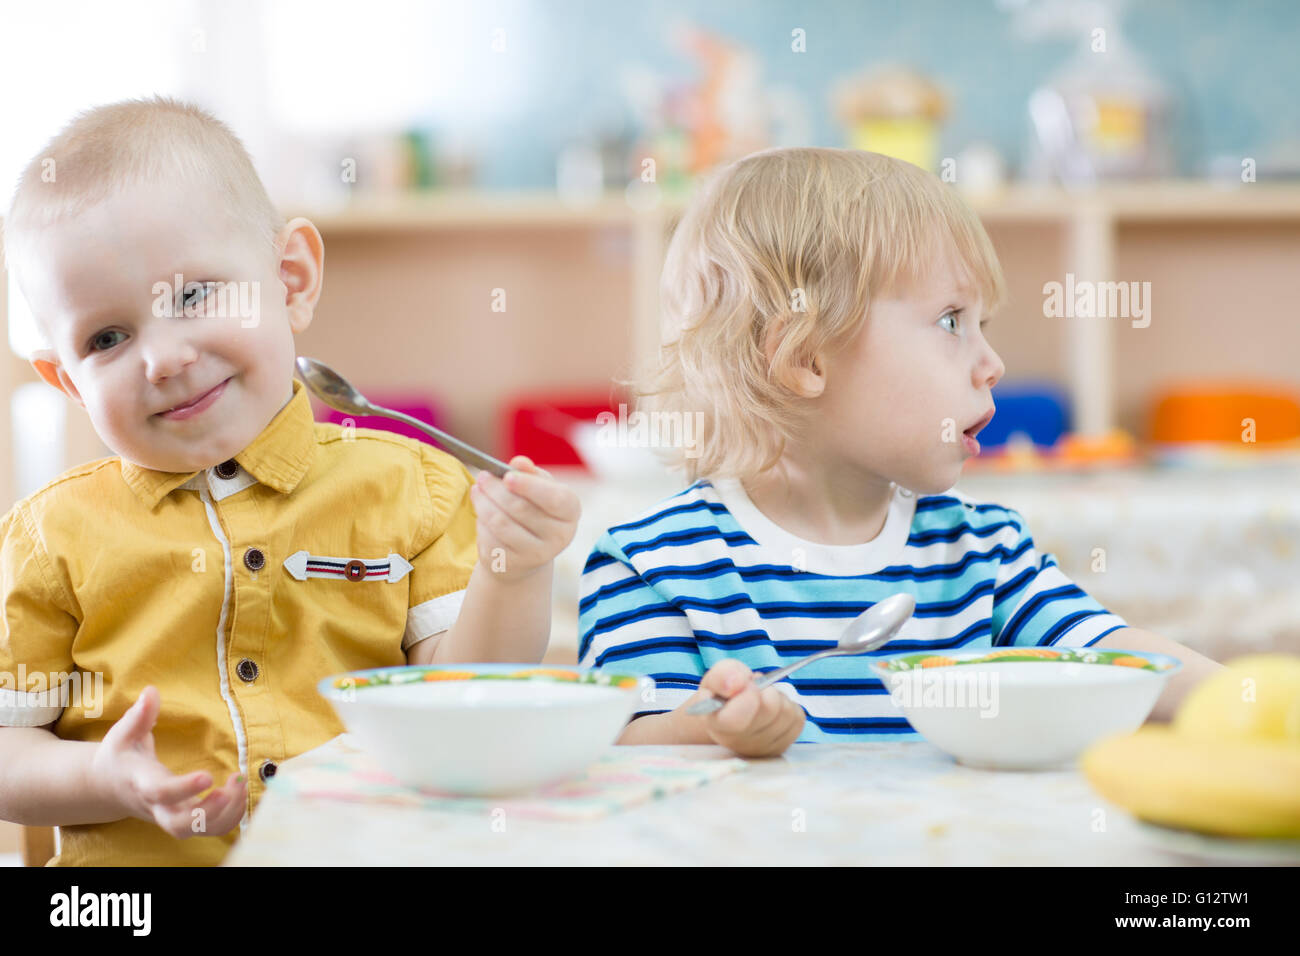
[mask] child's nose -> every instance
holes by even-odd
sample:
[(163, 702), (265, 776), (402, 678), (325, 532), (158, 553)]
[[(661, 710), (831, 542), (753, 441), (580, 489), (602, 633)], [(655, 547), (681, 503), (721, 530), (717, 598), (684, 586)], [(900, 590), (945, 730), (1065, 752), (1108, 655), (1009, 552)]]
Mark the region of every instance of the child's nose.
[(150, 382), (156, 384), (175, 376), (196, 360), (198, 356), (197, 350), (183, 337), (172, 334), (154, 335), (147, 340), (143, 348), (147, 376)]
[(999, 381), (1005, 372), (1005, 367), (999, 355), (990, 347), (986, 346), (984, 353), (980, 362), (976, 367), (974, 377), (976, 387), (991, 387)]

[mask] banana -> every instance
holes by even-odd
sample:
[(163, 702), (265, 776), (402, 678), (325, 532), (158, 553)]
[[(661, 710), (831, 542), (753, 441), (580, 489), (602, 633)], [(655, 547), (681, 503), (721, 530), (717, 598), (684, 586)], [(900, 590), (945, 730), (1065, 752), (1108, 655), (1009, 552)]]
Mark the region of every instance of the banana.
[(1300, 748), (1291, 742), (1262, 739), (1214, 740), (1181, 734), (1166, 725), (1146, 725), (1134, 733), (1107, 737), (1093, 744), (1081, 757), (1080, 768), (1095, 790), (1109, 801), (1150, 822), (1222, 836), (1272, 838), (1300, 838)]
[(1294, 746), (1300, 746), (1300, 656), (1280, 654), (1256, 654), (1235, 659), (1216, 674), (1200, 682), (1186, 695), (1173, 722), (1174, 729), (1181, 735), (1217, 740), (1240, 739), (1265, 739), (1290, 742)]

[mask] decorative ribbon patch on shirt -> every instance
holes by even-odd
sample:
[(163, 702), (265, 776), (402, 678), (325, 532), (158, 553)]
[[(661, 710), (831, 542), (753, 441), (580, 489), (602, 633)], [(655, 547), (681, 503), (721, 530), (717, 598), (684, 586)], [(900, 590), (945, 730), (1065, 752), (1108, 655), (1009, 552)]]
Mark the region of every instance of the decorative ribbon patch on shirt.
[(320, 578), (341, 579), (358, 582), (372, 580), (395, 582), (400, 580), (414, 567), (397, 553), (391, 553), (385, 558), (365, 560), (355, 558), (314, 555), (305, 550), (299, 550), (284, 560), (284, 566), (295, 579)]

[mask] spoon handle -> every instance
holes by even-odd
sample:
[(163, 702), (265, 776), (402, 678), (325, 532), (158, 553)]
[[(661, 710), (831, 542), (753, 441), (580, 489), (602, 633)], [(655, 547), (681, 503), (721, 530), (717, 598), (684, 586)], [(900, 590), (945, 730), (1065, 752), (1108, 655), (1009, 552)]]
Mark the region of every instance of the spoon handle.
[(465, 463), (484, 470), (500, 478), (513, 469), (504, 463), (436, 428), (407, 414), (393, 410), (381, 408), (372, 404), (368, 408), (369, 413), (400, 420), (425, 432), (435, 439), (450, 453)]
[(790, 674), (815, 661), (832, 655), (838, 652), (840, 648), (832, 648), (825, 651), (815, 653), (788, 665), (778, 670), (766, 673), (757, 679), (754, 683), (755, 688), (760, 690), (784, 678)]
[[(812, 654), (782, 668), (759, 676), (752, 682), (755, 690), (761, 690), (780, 680), (803, 667), (815, 661), (839, 653), (841, 648), (836, 647)], [(693, 715), (703, 715), (717, 711), (725, 704), (726, 700), (714, 696), (697, 702), (687, 709), (687, 713)]]

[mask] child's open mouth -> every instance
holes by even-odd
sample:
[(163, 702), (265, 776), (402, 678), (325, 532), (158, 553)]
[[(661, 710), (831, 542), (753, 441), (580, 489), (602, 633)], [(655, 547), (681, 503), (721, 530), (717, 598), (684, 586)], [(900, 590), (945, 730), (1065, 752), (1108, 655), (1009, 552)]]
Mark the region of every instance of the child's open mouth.
[(963, 445), (970, 455), (979, 455), (980, 446), (975, 436), (990, 422), (996, 409), (990, 409), (982, 418), (963, 432)]

